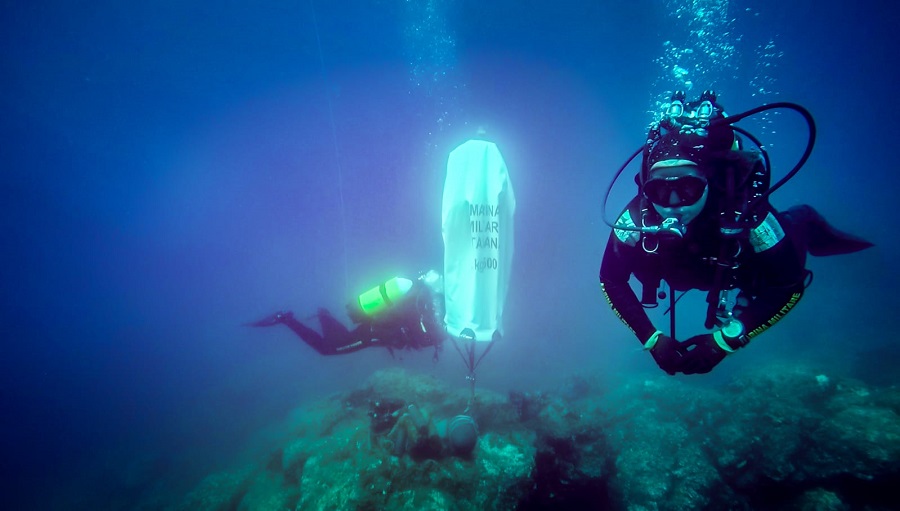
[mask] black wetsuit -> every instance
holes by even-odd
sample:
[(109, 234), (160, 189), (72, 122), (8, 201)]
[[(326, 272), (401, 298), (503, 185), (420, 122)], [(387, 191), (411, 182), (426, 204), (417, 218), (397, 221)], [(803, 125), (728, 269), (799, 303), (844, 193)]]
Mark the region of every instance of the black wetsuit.
[(420, 281), (415, 281), (409, 292), (397, 303), (380, 314), (373, 317), (367, 317), (361, 313), (351, 314), (356, 324), (351, 330), (338, 320), (326, 309), (319, 309), (317, 314), (322, 330), (322, 334), (298, 320), (290, 313), (280, 313), (273, 316), (273, 320), (262, 320), (252, 325), (256, 326), (267, 326), (280, 323), (285, 324), (310, 346), (322, 355), (337, 355), (355, 352), (366, 348), (382, 346), (390, 351), (406, 349), (421, 349), (432, 346), (438, 351), (445, 336), (444, 330), (439, 317), (442, 311), (436, 311), (434, 296), (428, 287)]
[[(805, 262), (807, 251), (815, 255), (831, 255), (853, 252), (871, 246), (868, 242), (834, 229), (810, 206), (796, 206), (781, 214), (770, 208), (764, 220), (750, 230), (751, 235), (726, 240), (721, 237), (715, 209), (709, 205), (689, 226), (683, 239), (678, 239), (641, 235), (636, 231), (612, 230), (600, 268), (601, 286), (613, 310), (634, 333), (643, 345), (656, 331), (628, 281), (632, 274), (655, 295), (660, 280), (665, 280), (674, 290), (683, 291), (693, 289), (708, 291), (715, 286), (716, 273), (720, 263), (736, 268), (724, 272), (723, 286), (727, 289), (738, 288), (741, 293), (733, 315), (743, 323), (747, 337), (751, 339), (774, 324), (792, 309), (803, 295), (806, 275)], [(642, 212), (639, 199), (635, 198), (619, 218), (618, 225), (631, 219), (640, 227), (643, 213), (652, 222), (656, 213), (651, 206)]]

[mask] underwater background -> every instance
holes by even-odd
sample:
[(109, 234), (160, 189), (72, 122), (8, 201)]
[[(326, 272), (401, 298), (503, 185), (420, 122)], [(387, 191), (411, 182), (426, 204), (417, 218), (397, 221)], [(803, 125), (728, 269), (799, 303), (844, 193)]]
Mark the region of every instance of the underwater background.
[[(411, 393), (426, 383), (438, 389), (421, 399), (434, 409), (452, 409), (468, 387), (465, 365), (449, 345), (435, 363), (431, 352), (391, 354), (373, 349), (342, 357), (321, 357), (285, 329), (251, 329), (242, 325), (281, 308), (304, 318), (324, 306), (341, 315), (347, 299), (390, 277), (442, 266), (440, 203), (447, 153), (483, 127), (505, 156), (517, 198), (516, 244), (503, 338), (479, 366), (477, 386), (496, 419), (482, 424), (481, 462), (511, 467), (503, 452), (522, 462), (518, 478), (505, 479), (503, 496), (441, 501), (478, 484), (454, 475), (471, 473), (464, 464), (441, 472), (448, 489), (440, 499), (404, 501), (409, 509), (545, 508), (559, 489), (538, 495), (520, 487), (556, 435), (571, 439), (566, 448), (603, 445), (597, 470), (575, 470), (604, 489), (571, 497), (568, 508), (690, 509), (731, 507), (773, 508), (770, 492), (827, 492), (811, 509), (887, 509), (882, 491), (900, 481), (896, 326), (898, 276), (896, 118), (895, 30), (900, 14), (894, 2), (641, 0), (598, 2), (426, 0), (255, 2), (244, 1), (70, 2), (37, 0), (0, 5), (0, 159), (2, 339), (0, 370), (3, 509), (270, 509), (401, 508), (394, 501), (329, 501), (304, 487), (283, 445), (303, 440), (301, 459), (343, 448), (316, 444), (333, 431), (298, 428), (300, 410), (337, 400), (347, 406), (317, 408), (311, 417), (334, 417), (338, 436), (365, 422), (365, 415), (340, 414), (384, 390), (408, 378)], [(655, 113), (676, 89), (714, 89), (730, 114), (775, 101), (794, 101), (811, 110), (818, 128), (817, 144), (804, 170), (771, 197), (775, 208), (811, 203), (833, 224), (877, 244), (854, 255), (809, 259), (815, 279), (798, 307), (780, 323), (708, 375), (667, 377), (605, 304), (596, 275), (610, 228), (605, 224), (633, 194), (634, 165), (617, 181), (604, 214), (602, 199), (617, 168), (642, 144)], [(666, 422), (648, 409), (669, 415), (689, 453), (656, 451), (649, 459), (673, 474), (701, 472), (676, 460), (708, 459), (703, 483), (683, 491), (696, 500), (671, 499), (677, 481), (666, 479), (657, 493), (627, 485), (628, 421)], [(776, 179), (791, 169), (806, 144), (806, 124), (785, 110), (741, 122), (768, 145)], [(778, 451), (786, 441), (807, 455), (804, 435), (826, 423), (837, 446), (865, 440), (859, 450), (816, 446), (817, 458), (758, 462), (748, 455), (729, 461), (715, 454), (738, 438), (757, 438), (746, 452)], [(260, 463), (279, 478), (274, 505), (246, 500), (252, 469)], [(733, 437), (705, 435), (715, 408), (756, 414), (729, 425)], [(694, 329), (705, 305), (700, 294), (686, 296), (678, 312), (680, 332)], [(238, 480), (204, 501), (195, 497), (210, 473)], [(332, 461), (337, 475), (317, 472), (319, 482), (364, 469), (354, 457)], [(672, 443), (670, 431), (645, 429), (634, 445)], [(733, 501), (703, 500), (725, 481)], [(402, 456), (397, 478), (419, 466)], [(763, 467), (754, 478), (733, 476), (747, 467)], [(522, 396), (533, 396), (533, 413), (524, 412)]]

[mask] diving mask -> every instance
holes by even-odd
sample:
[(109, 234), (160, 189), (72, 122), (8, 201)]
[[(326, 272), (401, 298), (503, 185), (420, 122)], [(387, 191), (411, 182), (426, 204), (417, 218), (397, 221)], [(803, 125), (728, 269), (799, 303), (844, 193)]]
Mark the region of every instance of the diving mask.
[(644, 196), (653, 204), (667, 208), (676, 208), (696, 204), (703, 196), (707, 188), (707, 180), (701, 176), (691, 175), (682, 175), (680, 176), (656, 177), (649, 180), (644, 184), (643, 189)]

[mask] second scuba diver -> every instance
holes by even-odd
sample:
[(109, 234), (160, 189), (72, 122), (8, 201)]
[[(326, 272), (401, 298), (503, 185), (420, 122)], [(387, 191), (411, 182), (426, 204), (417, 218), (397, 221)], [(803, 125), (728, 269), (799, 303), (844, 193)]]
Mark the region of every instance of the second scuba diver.
[[(321, 333), (297, 320), (290, 311), (280, 311), (250, 324), (256, 328), (284, 324), (321, 355), (341, 355), (373, 347), (384, 347), (393, 354), (395, 350), (419, 350), (433, 347), (436, 360), (447, 336), (444, 321), (443, 277), (432, 269), (413, 280), (401, 277), (395, 277), (363, 293), (346, 306), (348, 313), (355, 325), (352, 329), (348, 328), (325, 309), (319, 309), (317, 315), (322, 329)], [(432, 420), (431, 416), (412, 403), (388, 399), (371, 403), (371, 432), (390, 445), (389, 451), (396, 456), (408, 454), (415, 459), (436, 458), (448, 455), (467, 457), (471, 455), (478, 438), (478, 428), (474, 419), (465, 412), (448, 420)]]
[(326, 309), (319, 309), (317, 315), (322, 330), (322, 334), (296, 319), (291, 311), (280, 311), (250, 324), (250, 326), (263, 327), (283, 324), (289, 328), (311, 347), (323, 355), (337, 355), (350, 353), (372, 347), (384, 347), (393, 354), (394, 350), (433, 348), (437, 357), (447, 333), (443, 327), (444, 306), (442, 276), (432, 269), (413, 280), (397, 276), (365, 292), (347, 306), (347, 311), (355, 325), (351, 330), (340, 322)]
[[(869, 242), (836, 229), (811, 207), (803, 204), (778, 213), (768, 202), (768, 196), (796, 173), (811, 153), (816, 130), (810, 113), (798, 105), (782, 103), (761, 107), (727, 118), (714, 93), (707, 91), (696, 102), (686, 103), (684, 93), (676, 93), (659, 121), (652, 125), (645, 145), (624, 164), (618, 174), (639, 154), (643, 154), (641, 170), (637, 177), (638, 192), (617, 219), (606, 247), (599, 274), (602, 289), (613, 311), (629, 328), (665, 373), (708, 373), (729, 354), (734, 353), (789, 313), (802, 297), (811, 273), (805, 268), (807, 252), (815, 256), (846, 254), (873, 246)], [(733, 124), (739, 120), (771, 108), (790, 108), (804, 115), (810, 128), (810, 139), (802, 159), (781, 181), (770, 187), (769, 159), (761, 143), (751, 134)], [(708, 311), (705, 326), (712, 331), (680, 341), (674, 339), (675, 292), (693, 289), (707, 291)], [(670, 336), (657, 329), (643, 308), (656, 306), (661, 281), (667, 282), (670, 295)], [(632, 274), (644, 286), (640, 301), (628, 281)], [(755, 142), (757, 150), (745, 150), (743, 136)]]

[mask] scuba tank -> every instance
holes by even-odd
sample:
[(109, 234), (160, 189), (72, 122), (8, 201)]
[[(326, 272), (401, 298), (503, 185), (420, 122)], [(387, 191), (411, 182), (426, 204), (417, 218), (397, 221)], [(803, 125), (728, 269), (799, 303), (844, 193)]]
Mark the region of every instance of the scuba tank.
[(394, 277), (364, 292), (358, 296), (356, 301), (347, 305), (348, 313), (354, 322), (360, 323), (390, 309), (405, 298), (413, 286), (413, 281), (402, 277)]

